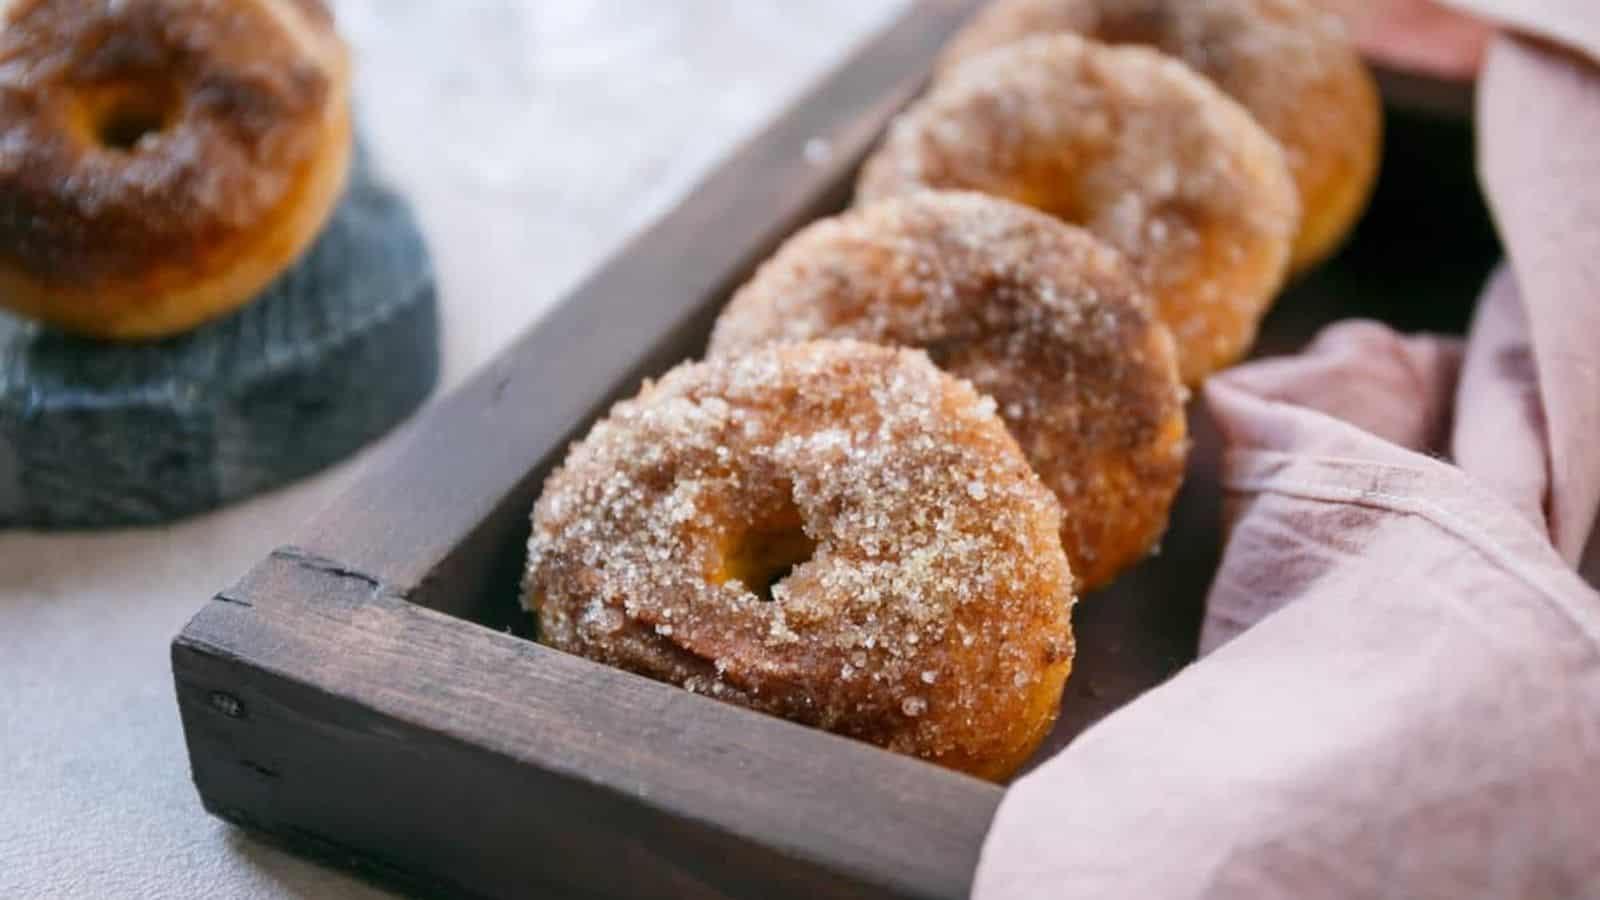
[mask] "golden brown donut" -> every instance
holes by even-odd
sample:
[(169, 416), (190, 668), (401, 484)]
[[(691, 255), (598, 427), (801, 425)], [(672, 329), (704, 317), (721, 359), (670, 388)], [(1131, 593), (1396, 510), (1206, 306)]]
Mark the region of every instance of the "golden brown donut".
[(351, 152), (347, 53), (321, 0), (14, 0), (0, 8), (0, 306), (81, 334), (112, 338), (148, 338), (180, 332), (252, 300), (305, 249), (323, 225), (342, 191)]
[(610, 411), (549, 478), (534, 513), (524, 602), (537, 613), (541, 640), (553, 647), (987, 778), (1002, 779), (1025, 762), (1052, 725), (1072, 657), (1070, 571), (1058, 539), (1060, 507), (1028, 465), (987, 398), (933, 366), (922, 352), (845, 341), (822, 341), (764, 348), (736, 358), (680, 366)]
[(1118, 254), (1083, 230), (1011, 202), (971, 192), (924, 192), (861, 207), (811, 225), (790, 239), (736, 294), (717, 322), (709, 347), (712, 357), (730, 356), (764, 344), (822, 338), (850, 338), (924, 348), (939, 366), (997, 401), (999, 413), (1045, 484), (1055, 492), (1063, 508), (1061, 540), (1080, 589), (1095, 589), (1147, 554), (1165, 529), (1170, 505), (1182, 480), (1187, 444), (1183, 401), (1172, 338), (1151, 312), (1143, 290)]
[(941, 57), (940, 68), (946, 70), (982, 52), (1034, 35), (1071, 32), (1105, 43), (1150, 45), (1184, 61), (1242, 104), (1284, 147), (1301, 199), (1301, 223), (1292, 254), (1291, 268), (1303, 269), (1329, 255), (1349, 231), (1364, 208), (1376, 176), (1381, 144), (1381, 111), (1374, 81), (1349, 41), (1339, 18), (1301, 0), (994, 0), (956, 37)]
[(1110, 47), (1065, 34), (1030, 38), (978, 56), (941, 79), (891, 127), (883, 146), (867, 161), (858, 183), (858, 201), (866, 202), (929, 188), (966, 188), (1009, 198), (1084, 226), (1125, 255), (1151, 292), (1159, 316), (1174, 333), (1184, 380), (1191, 384), (1241, 356), (1249, 347), (1261, 318), (1283, 281), (1297, 220), (1297, 198), (1281, 148), (1240, 106), (1182, 63), (1143, 47)]

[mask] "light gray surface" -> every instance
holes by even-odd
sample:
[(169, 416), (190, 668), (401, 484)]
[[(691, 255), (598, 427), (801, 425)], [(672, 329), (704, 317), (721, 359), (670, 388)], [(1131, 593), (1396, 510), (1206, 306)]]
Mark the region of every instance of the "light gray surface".
[(368, 155), (358, 152), (346, 193), (310, 249), (246, 308), (166, 341), (122, 343), (84, 340), (0, 312), (0, 461), (0, 527), (81, 528), (133, 527), (170, 522), (284, 485), (350, 455), (408, 417), (433, 391), (439, 370), (436, 286), (422, 236), (402, 195), (373, 176)]
[[(587, 0), (341, 0), (336, 6), (359, 57), (358, 96), (380, 160), (416, 203), (440, 270), (446, 337), (446, 386), (487, 359), (626, 237), (681, 195), (701, 172), (903, 5), (901, 0), (634, 0), (612, 3)], [(90, 535), (0, 534), (0, 897), (379, 897), (372, 888), (280, 853), (204, 815), (190, 784), (171, 685), (167, 643), (207, 595), (225, 586), (348, 483), (372, 452), (305, 483), (175, 527)]]

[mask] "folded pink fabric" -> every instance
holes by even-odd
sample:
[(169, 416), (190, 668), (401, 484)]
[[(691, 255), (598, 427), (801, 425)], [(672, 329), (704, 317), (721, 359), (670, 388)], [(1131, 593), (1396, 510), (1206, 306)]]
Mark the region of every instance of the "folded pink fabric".
[[(1600, 505), (1600, 70), (1576, 52), (1505, 36), (1490, 51), (1480, 85), (1480, 169), (1509, 260), (1487, 287), (1467, 341), (1398, 336), (1379, 324), (1349, 323), (1332, 328), (1300, 356), (1249, 365), (1210, 382), (1205, 397), (1229, 445), (1223, 473), (1231, 523), (1225, 555), (1211, 592), (1200, 661), (1099, 724), (1009, 790), (986, 843), (973, 894), (980, 898), (1551, 898), (1600, 897), (1600, 597), (1577, 572)], [(1517, 3), (1520, 26), (1537, 16), (1542, 0)]]
[(1561, 44), (1600, 60), (1600, 11), (1593, 0), (1441, 0), (1445, 5), (1457, 7), (1462, 11), (1505, 27)]
[(1487, 45), (1493, 35), (1493, 29), (1479, 18), (1462, 14), (1443, 6), (1436, 0), (1312, 0), (1340, 14), (1349, 25), (1352, 39), (1370, 59), (1377, 63), (1402, 71), (1432, 74), (1442, 78), (1471, 79), (1479, 71)]

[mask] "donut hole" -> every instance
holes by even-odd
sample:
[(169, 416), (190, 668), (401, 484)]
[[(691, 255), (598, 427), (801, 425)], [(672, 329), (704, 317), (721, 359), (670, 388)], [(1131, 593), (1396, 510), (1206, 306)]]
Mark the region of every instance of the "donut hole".
[(1132, 44), (1159, 47), (1169, 54), (1178, 55), (1175, 51), (1183, 49), (1181, 42), (1176, 46), (1163, 39), (1179, 30), (1180, 26), (1172, 9), (1168, 5), (1134, 6), (1126, 9), (1120, 8), (1106, 11), (1093, 34), (1084, 35), (1105, 44), (1116, 45)]
[(725, 547), (718, 582), (723, 583), (737, 581), (764, 603), (775, 600), (774, 589), (798, 567), (811, 559), (816, 551), (816, 542), (804, 531), (799, 510), (788, 496), (788, 491), (783, 491), (784, 500), (779, 508), (733, 538)]
[(97, 128), (97, 137), (101, 146), (111, 150), (131, 151), (145, 136), (163, 131), (166, 123), (159, 115), (145, 109), (130, 108), (117, 110), (100, 122)]
[(83, 95), (83, 128), (89, 141), (98, 148), (121, 153), (135, 152), (146, 139), (164, 132), (173, 126), (177, 120), (180, 106), (176, 87), (159, 80), (148, 82), (122, 83), (96, 88)]
[(1075, 173), (1055, 166), (1044, 165), (1018, 173), (1004, 184), (984, 187), (984, 191), (1045, 213), (1070, 224), (1087, 226), (1093, 215), (1088, 199), (1077, 186)]
[(791, 574), (795, 568), (811, 559), (815, 552), (816, 544), (799, 528), (790, 531), (768, 532), (754, 532), (746, 536), (735, 553), (731, 555), (726, 565), (729, 579), (739, 581), (762, 602), (774, 601), (774, 588)]

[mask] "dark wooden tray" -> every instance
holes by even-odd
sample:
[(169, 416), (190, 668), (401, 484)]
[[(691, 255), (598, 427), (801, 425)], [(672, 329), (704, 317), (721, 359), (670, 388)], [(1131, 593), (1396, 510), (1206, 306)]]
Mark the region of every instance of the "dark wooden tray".
[[(479, 896), (965, 897), (1001, 788), (862, 744), (717, 702), (531, 643), (516, 592), (532, 502), (548, 469), (613, 399), (636, 391), (640, 379), (699, 352), (724, 297), (796, 226), (845, 205), (855, 168), (891, 116), (919, 90), (937, 50), (976, 2), (936, 0), (915, 6), (711, 174), (684, 203), (643, 234), (456, 394), (435, 405), (409, 438), (320, 518), (201, 610), (172, 644), (172, 662), (194, 779), (207, 810), (297, 849), (421, 893)], [(1291, 350), (1322, 324), (1354, 312), (1414, 327), (1460, 329), (1496, 248), (1472, 180), (1470, 136), (1461, 122), (1425, 112), (1391, 111), (1391, 151), (1371, 215), (1340, 259), (1291, 288), (1266, 327), (1263, 351)], [(1216, 442), (1198, 414), (1196, 458), (1163, 553), (1079, 607), (1080, 656), (1049, 752), (1193, 658), (1201, 605), (1219, 551)]]

